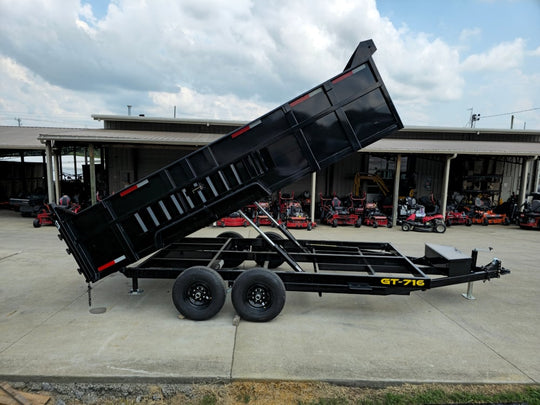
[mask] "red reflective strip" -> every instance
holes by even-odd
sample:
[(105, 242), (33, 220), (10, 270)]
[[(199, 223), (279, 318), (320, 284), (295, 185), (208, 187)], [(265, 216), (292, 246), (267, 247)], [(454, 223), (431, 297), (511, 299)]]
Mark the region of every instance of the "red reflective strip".
[(124, 255), (121, 256), (115, 259), (100, 266), (99, 266), (97, 270), (100, 272), (122, 261), (126, 259), (126, 256)]
[(339, 82), (352, 75), (353, 73), (353, 71), (350, 71), (338, 77), (333, 80), (332, 79), (332, 84), (335, 84)]
[(120, 196), (123, 197), (128, 194), (134, 191), (138, 188), (138, 185), (136, 184), (120, 192)]
[(307, 94), (297, 99), (290, 103), (290, 106), (293, 107), (301, 103), (306, 100), (310, 97), (310, 94)]
[(144, 180), (132, 186), (127, 189), (120, 192), (120, 196), (123, 197), (128, 194), (145, 185), (149, 183), (149, 180), (147, 179)]
[(248, 126), (246, 126), (235, 132), (231, 135), (231, 139), (232, 137), (233, 139), (246, 132), (251, 128)]
[(116, 262), (117, 261), (113, 260), (109, 262), (105, 264), (104, 264), (96, 269), (100, 272), (116, 264)]

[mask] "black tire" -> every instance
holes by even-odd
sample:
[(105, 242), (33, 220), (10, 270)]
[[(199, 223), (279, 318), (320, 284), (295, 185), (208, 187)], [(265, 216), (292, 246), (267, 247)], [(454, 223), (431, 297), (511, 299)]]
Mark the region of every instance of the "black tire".
[(39, 228), (41, 225), (40, 220), (36, 218), (36, 219), (33, 220), (33, 225), (35, 228)]
[[(224, 260), (223, 268), (234, 268), (239, 266), (245, 261), (241, 258), (230, 258), (232, 259), (228, 259)], [(232, 231), (226, 231), (221, 233), (216, 237), (220, 238), (224, 238), (243, 239), (242, 235), (236, 232)], [(233, 245), (232, 245), (230, 250), (240, 250), (237, 246)]]
[(403, 222), (401, 226), (402, 231), (403, 231), (407, 232), (411, 230), (411, 226), (407, 222)]
[(264, 322), (272, 320), (280, 313), (284, 306), (286, 294), (284, 285), (281, 279), (276, 274), (269, 270), (262, 268), (253, 268), (242, 273), (234, 282), (231, 295), (232, 303), (236, 311), (242, 319), (253, 322)]
[(338, 220), (336, 219), (335, 218), (332, 222), (332, 227), (334, 227), (334, 228), (338, 226)]
[(378, 223), (375, 219), (372, 225), (372, 227), (376, 229), (377, 227), (378, 229)]
[(360, 228), (362, 224), (362, 220), (360, 219), (355, 222), (355, 227)]
[(226, 296), (226, 291), (225, 284), (221, 276), (214, 270), (207, 267), (199, 266), (194, 266), (183, 271), (176, 279), (173, 286), (172, 293), (173, 303), (177, 309), (185, 318), (198, 321), (210, 319), (220, 311), (224, 304)]
[(467, 218), (465, 224), (467, 226), (472, 226), (472, 224), (473, 224), (471, 219), (469, 218)]
[(450, 227), (452, 224), (451, 220), (449, 219), (448, 218), (445, 222), (447, 227)]
[[(268, 260), (268, 268), (272, 269), (280, 266), (284, 261), (284, 259), (276, 253), (271, 255), (265, 254), (256, 254), (255, 263), (256, 261), (257, 265), (262, 267)], [(269, 237), (272, 241), (284, 239), (280, 234), (273, 232), (265, 232), (265, 235)], [(263, 250), (272, 250), (273, 248), (268, 245), (266, 241), (264, 241)], [(260, 234), (256, 239), (263, 239)]]
[(509, 218), (507, 217), (505, 217), (503, 221), (503, 224), (507, 226), (510, 225), (511, 222)]
[(436, 222), (434, 226), (433, 231), (437, 233), (444, 233), (446, 230), (446, 225), (443, 223), (445, 222), (439, 221), (441, 222)]
[(487, 218), (483, 218), (482, 223), (483, 226), (488, 226), (489, 224), (489, 220)]
[(309, 222), (307, 226), (307, 230), (310, 231), (311, 231), (313, 226), (311, 222)]

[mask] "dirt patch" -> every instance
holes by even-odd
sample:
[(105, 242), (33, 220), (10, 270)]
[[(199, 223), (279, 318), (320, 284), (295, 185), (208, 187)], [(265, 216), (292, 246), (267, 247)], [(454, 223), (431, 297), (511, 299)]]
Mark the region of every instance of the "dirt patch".
[[(456, 398), (468, 398), (466, 403), (472, 403), (471, 398), (500, 394), (510, 392), (520, 394), (532, 386), (503, 384), (499, 385), (407, 384), (376, 388), (343, 386), (320, 382), (245, 381), (222, 384), (104, 384), (78, 383), (63, 384), (49, 383), (10, 383), (14, 388), (24, 391), (46, 394), (51, 397), (50, 405), (88, 405), (92, 404), (125, 405), (202, 405), (238, 405), (247, 404), (268, 405), (281, 404), (285, 405), (336, 404), (407, 403), (398, 401), (393, 402), (388, 400), (407, 396), (418, 399), (425, 395), (428, 403), (442, 403), (452, 396)], [(513, 401), (504, 403), (525, 403)]]

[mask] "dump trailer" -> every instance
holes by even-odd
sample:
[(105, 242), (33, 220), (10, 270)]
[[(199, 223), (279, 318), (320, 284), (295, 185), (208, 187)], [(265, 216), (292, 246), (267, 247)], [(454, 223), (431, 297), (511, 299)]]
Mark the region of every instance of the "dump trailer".
[(231, 286), (232, 304), (243, 319), (254, 321), (268, 321), (278, 315), (285, 303), (285, 291), (310, 291), (322, 293), (404, 294), (439, 286), (497, 277), (508, 272), (498, 260), (478, 268), (474, 255), (468, 257), (448, 247), (426, 244), (426, 256), (417, 259), (406, 257), (389, 243), (374, 243), (298, 240), (283, 226), (275, 225), (283, 234), (263, 232), (246, 217), (259, 233), (257, 238), (244, 238), (228, 231), (214, 238), (196, 238), (187, 236), (238, 209), (264, 198), (312, 172), (321, 170), (402, 127), (402, 123), (373, 61), (374, 43), (370, 40), (360, 43), (341, 73), (255, 120), (132, 184), (75, 215), (53, 204), (52, 211), (61, 236), (89, 284), (119, 271), (133, 280), (133, 289), (138, 290), (138, 278), (176, 278), (172, 291), (174, 305), (187, 318), (201, 320), (213, 317), (224, 304), (227, 286)]

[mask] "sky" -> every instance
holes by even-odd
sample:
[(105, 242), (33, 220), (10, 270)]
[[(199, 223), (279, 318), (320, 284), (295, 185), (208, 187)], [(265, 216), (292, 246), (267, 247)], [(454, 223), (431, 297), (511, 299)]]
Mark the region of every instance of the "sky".
[(468, 127), (472, 113), (481, 115), (473, 124), (478, 128), (510, 128), (512, 114), (514, 128), (540, 130), (540, 0), (151, 0), (0, 0), (0, 125), (13, 126), (99, 128), (104, 124), (91, 118), (92, 114), (126, 115), (131, 104), (131, 115), (172, 118), (176, 110), (176, 118), (251, 121), (341, 72), (359, 42), (372, 38), (378, 50), (373, 57), (405, 126)]

